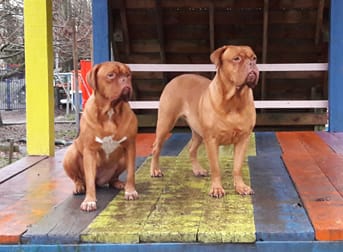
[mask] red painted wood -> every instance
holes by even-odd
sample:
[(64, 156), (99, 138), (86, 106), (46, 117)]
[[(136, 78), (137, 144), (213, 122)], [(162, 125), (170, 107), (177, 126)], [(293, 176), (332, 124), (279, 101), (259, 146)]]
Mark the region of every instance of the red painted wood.
[(294, 152), (282, 154), (282, 157), (293, 180), (308, 213), (315, 231), (316, 240), (343, 240), (343, 198), (317, 164), (315, 160), (308, 154), (304, 153), (300, 153), (296, 154)]
[[(155, 134), (153, 133), (139, 133), (136, 138), (136, 156), (139, 157), (145, 157), (151, 155), (153, 143), (155, 139)], [(166, 140), (172, 135), (170, 134), (169, 134)]]
[(276, 134), (283, 152), (282, 157), (308, 213), (315, 231), (315, 236), (317, 240), (343, 240), (343, 203), (341, 182), (343, 178), (342, 169), (343, 159), (339, 156), (314, 132), (280, 132)]
[(72, 181), (66, 176), (62, 165), (62, 161), (65, 150), (61, 150), (57, 152), (55, 157), (42, 160), (30, 168), (0, 185), (0, 243), (16, 243), (20, 242), (20, 235), (26, 231), (28, 226), (34, 224), (39, 220), (56, 205), (70, 196), (73, 188)]

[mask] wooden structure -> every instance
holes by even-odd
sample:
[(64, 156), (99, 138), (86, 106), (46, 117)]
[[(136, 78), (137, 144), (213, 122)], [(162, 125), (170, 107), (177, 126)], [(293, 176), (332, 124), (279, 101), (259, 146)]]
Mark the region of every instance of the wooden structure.
[[(65, 150), (56, 151), (56, 157), (27, 157), (7, 167), (0, 170), (0, 193), (2, 200), (0, 207), (0, 251), (35, 250), (40, 249), (47, 251), (110, 251), (159, 251), (164, 250), (171, 251), (190, 250), (219, 251), (230, 249), (237, 251), (342, 251), (343, 247), (342, 175), (343, 155), (343, 133), (313, 132), (258, 132), (252, 135), (243, 169), (244, 179), (255, 189), (255, 195), (243, 197), (236, 194), (232, 182), (232, 148), (223, 146), (220, 150), (220, 160), (223, 176), (223, 182), (227, 195), (221, 199), (213, 199), (208, 196), (210, 178), (193, 176), (189, 159), (187, 145), (190, 139), (190, 133), (176, 133), (170, 135), (162, 151), (161, 162), (165, 176), (158, 179), (149, 176), (151, 146), (155, 136), (151, 133), (139, 134), (137, 138), (137, 159), (136, 186), (141, 198), (136, 201), (126, 201), (122, 191), (106, 188), (99, 188), (97, 192), (98, 210), (90, 213), (84, 213), (78, 209), (84, 197), (72, 195), (73, 184), (62, 169), (61, 161)], [(208, 169), (205, 151), (201, 148), (201, 163)]]
[[(94, 63), (114, 59), (110, 52), (119, 53), (120, 59), (129, 63), (208, 63), (201, 55), (209, 55), (210, 50), (227, 41), (220, 34), (221, 29), (232, 29), (231, 34), (242, 35), (248, 30), (250, 35), (236, 41), (241, 43), (255, 36), (260, 43), (252, 45), (262, 58), (262, 63), (328, 62), (329, 82), (328, 95), (330, 132), (257, 132), (253, 134), (244, 168), (244, 178), (255, 190), (256, 196), (241, 197), (235, 194), (231, 180), (232, 150), (227, 147), (221, 148), (220, 157), (227, 193), (223, 199), (215, 200), (207, 196), (209, 178), (193, 178), (185, 153), (186, 145), (190, 137), (187, 133), (175, 133), (169, 137), (162, 152), (161, 160), (166, 176), (161, 179), (149, 178), (149, 155), (154, 134), (139, 134), (137, 138), (137, 188), (141, 197), (138, 201), (123, 201), (123, 193), (106, 188), (98, 189), (98, 210), (91, 213), (83, 213), (78, 209), (83, 197), (71, 195), (72, 184), (63, 171), (61, 163), (65, 149), (58, 151), (54, 157), (50, 147), (53, 136), (50, 126), (52, 102), (49, 86), (50, 65), (52, 61), (50, 33), (51, 23), (51, 0), (25, 0), (25, 35), (42, 34), (43, 40), (25, 39), (28, 70), (28, 110), (28, 141), (31, 146), (28, 157), (0, 170), (0, 251), (28, 250), (63, 251), (175, 251), (188, 250), (221, 251), (225, 250), (246, 251), (343, 251), (342, 193), (343, 135), (336, 131), (343, 131), (341, 86), (343, 57), (341, 53), (343, 33), (339, 28), (342, 18), (343, 2), (339, 0), (323, 1), (308, 0), (304, 1), (209, 1), (93, 0), (94, 44)], [(279, 55), (279, 51), (286, 51), (289, 46), (287, 36), (295, 36), (292, 29), (276, 29), (288, 15), (296, 27), (304, 27), (296, 36), (309, 36), (315, 45), (323, 43), (323, 28), (328, 7), (331, 11), (330, 28), (329, 59), (318, 46), (307, 47), (301, 37), (298, 42), (293, 44), (294, 54)], [(264, 76), (265, 88), (288, 77), (292, 83), (283, 93), (298, 93), (298, 84), (310, 78), (324, 90), (325, 75), (322, 64), (319, 73), (298, 72), (294, 75), (284, 71)], [(138, 73), (137, 83), (153, 83), (151, 98), (155, 97), (155, 86), (174, 75), (166, 71), (153, 71)], [(33, 95), (37, 88), (34, 83), (38, 69), (44, 81), (39, 83), (46, 97)], [(174, 35), (196, 37), (196, 41), (178, 43), (180, 39), (169, 37), (167, 30), (175, 31)], [(135, 42), (135, 36), (157, 36), (154, 43)], [(268, 38), (269, 30), (280, 31), (278, 43), (273, 46), (274, 38)], [(191, 16), (193, 20), (190, 27), (178, 25), (177, 20), (189, 21)], [(33, 56), (45, 59), (39, 62), (40, 68), (33, 67)], [(312, 55), (313, 59), (300, 60), (302, 53)], [(117, 28), (122, 30), (122, 35), (111, 39)], [(257, 105), (264, 109), (266, 103), (257, 99)], [(141, 25), (132, 32), (131, 22)], [(191, 53), (187, 55), (177, 54), (178, 50)], [(202, 161), (207, 168), (206, 156), (202, 155)], [(218, 20), (225, 23), (223, 28), (218, 24)], [(299, 106), (307, 101), (295, 101)], [(131, 103), (139, 109), (142, 104)], [(260, 67), (279, 67), (261, 64)], [(138, 72), (140, 65), (132, 65)], [(151, 26), (152, 17), (157, 21)], [(206, 42), (201, 38), (207, 33)], [(306, 84), (308, 92), (312, 84)], [(233, 21), (246, 20), (241, 24)], [(205, 28), (205, 33), (196, 34)], [(207, 24), (202, 23), (206, 15)], [(200, 30), (192, 30), (195, 25)]]
[[(328, 31), (330, 2), (325, 0), (289, 1), (253, 1), (249, 0), (237, 1), (213, 1), (207, 0), (197, 1), (149, 0), (145, 1), (133, 0), (118, 1), (93, 1), (94, 18), (93, 25), (96, 35), (94, 39), (94, 63), (106, 60), (117, 60), (131, 64), (134, 74), (135, 99), (139, 101), (157, 101), (164, 86), (171, 78), (185, 71), (189, 66), (193, 66), (193, 71), (210, 77), (214, 74), (210, 71), (197, 70), (197, 64), (210, 64), (209, 55), (216, 48), (226, 44), (248, 44), (257, 52), (259, 64), (302, 63), (326, 63), (328, 59)], [(280, 71), (271, 70), (267, 65), (261, 75), (260, 85), (254, 90), (255, 100), (291, 100), (328, 100), (327, 72), (314, 68), (310, 72), (300, 65), (296, 68), (286, 66)], [(314, 125), (326, 125), (326, 110), (308, 107), (295, 109), (276, 105), (271, 109), (258, 109), (257, 129), (281, 130), (286, 129), (314, 129)], [(156, 119), (156, 111), (138, 111), (141, 126), (154, 126)], [(166, 64), (165, 70), (160, 72), (160, 64)], [(135, 68), (136, 63), (147, 65), (144, 67)]]

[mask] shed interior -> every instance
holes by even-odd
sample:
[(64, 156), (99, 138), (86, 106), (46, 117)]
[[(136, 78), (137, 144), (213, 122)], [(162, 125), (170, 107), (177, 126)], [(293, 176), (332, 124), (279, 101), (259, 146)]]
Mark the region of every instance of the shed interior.
[[(110, 37), (112, 55), (113, 59), (127, 63), (152, 64), (211, 64), (209, 57), (212, 51), (226, 44), (237, 45), (248, 45), (252, 47), (257, 55), (259, 64), (268, 63), (328, 63), (329, 14), (330, 0), (324, 0), (215, 0), (110, 0)], [(255, 100), (324, 100), (328, 98), (327, 71), (295, 71), (293, 72), (263, 72), (260, 76), (259, 84), (254, 91)], [(326, 124), (327, 114), (325, 109), (258, 109), (258, 113), (256, 130), (307, 130), (320, 129)], [(155, 72), (152, 68), (150, 72), (134, 72), (133, 76), (134, 94), (133, 100), (144, 101), (150, 101), (158, 99), (166, 83), (181, 72)], [(156, 121), (156, 111), (146, 110), (137, 111), (142, 127), (153, 127)], [(213, 73), (205, 73), (199, 73), (212, 78)], [(184, 125), (180, 121), (179, 126)]]

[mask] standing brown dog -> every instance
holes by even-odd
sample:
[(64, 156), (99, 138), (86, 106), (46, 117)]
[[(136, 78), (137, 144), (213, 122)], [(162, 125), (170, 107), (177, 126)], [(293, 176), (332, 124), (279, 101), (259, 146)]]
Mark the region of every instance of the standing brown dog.
[(234, 144), (234, 161), (233, 174), (235, 190), (240, 194), (253, 194), (253, 190), (244, 183), (241, 173), (242, 165), (251, 133), (255, 124), (256, 118), (252, 89), (257, 85), (259, 74), (256, 64), (256, 55), (250, 47), (244, 46), (224, 46), (214, 51), (211, 55), (211, 61), (217, 66), (217, 73), (212, 81), (199, 75), (189, 74), (178, 76), (168, 83), (161, 96), (157, 122), (156, 137), (152, 151), (151, 176), (158, 177), (163, 175), (159, 165), (159, 156), (162, 145), (168, 133), (174, 126), (178, 118), (184, 117), (192, 130), (192, 140), (190, 148), (190, 156), (193, 172), (197, 176), (207, 176), (207, 171), (202, 168), (197, 159), (197, 151), (200, 144), (204, 141), (209, 161), (211, 173), (211, 184), (210, 195), (218, 198), (224, 196), (225, 192), (222, 186), (218, 157), (219, 145)]
[[(106, 62), (94, 66), (87, 76), (88, 83), (93, 87), (93, 93), (87, 102), (82, 116), (80, 122), (80, 131), (79, 135), (74, 142), (68, 149), (65, 155), (63, 163), (64, 168), (67, 174), (75, 183), (75, 187), (74, 194), (79, 194), (86, 193), (85, 198), (80, 207), (83, 211), (91, 211), (96, 210), (96, 185), (101, 186), (107, 184), (116, 188), (121, 189), (125, 188), (125, 198), (131, 200), (137, 199), (138, 195), (135, 189), (135, 140), (137, 132), (137, 118), (129, 106), (128, 101), (132, 93), (131, 76), (131, 71), (127, 65), (117, 62)], [(120, 181), (118, 177), (126, 169), (128, 173), (126, 183)]]

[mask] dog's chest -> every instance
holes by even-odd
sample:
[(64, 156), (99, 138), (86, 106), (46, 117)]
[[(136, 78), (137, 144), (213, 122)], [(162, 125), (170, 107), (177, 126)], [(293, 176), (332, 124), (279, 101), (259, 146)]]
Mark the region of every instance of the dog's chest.
[(108, 159), (111, 154), (119, 147), (121, 146), (119, 145), (127, 139), (127, 137), (125, 136), (118, 140), (114, 140), (113, 137), (114, 136), (105, 136), (107, 137), (99, 138), (101, 137), (96, 137), (95, 140), (96, 142), (101, 144), (101, 148), (104, 152), (106, 156), (106, 159)]

